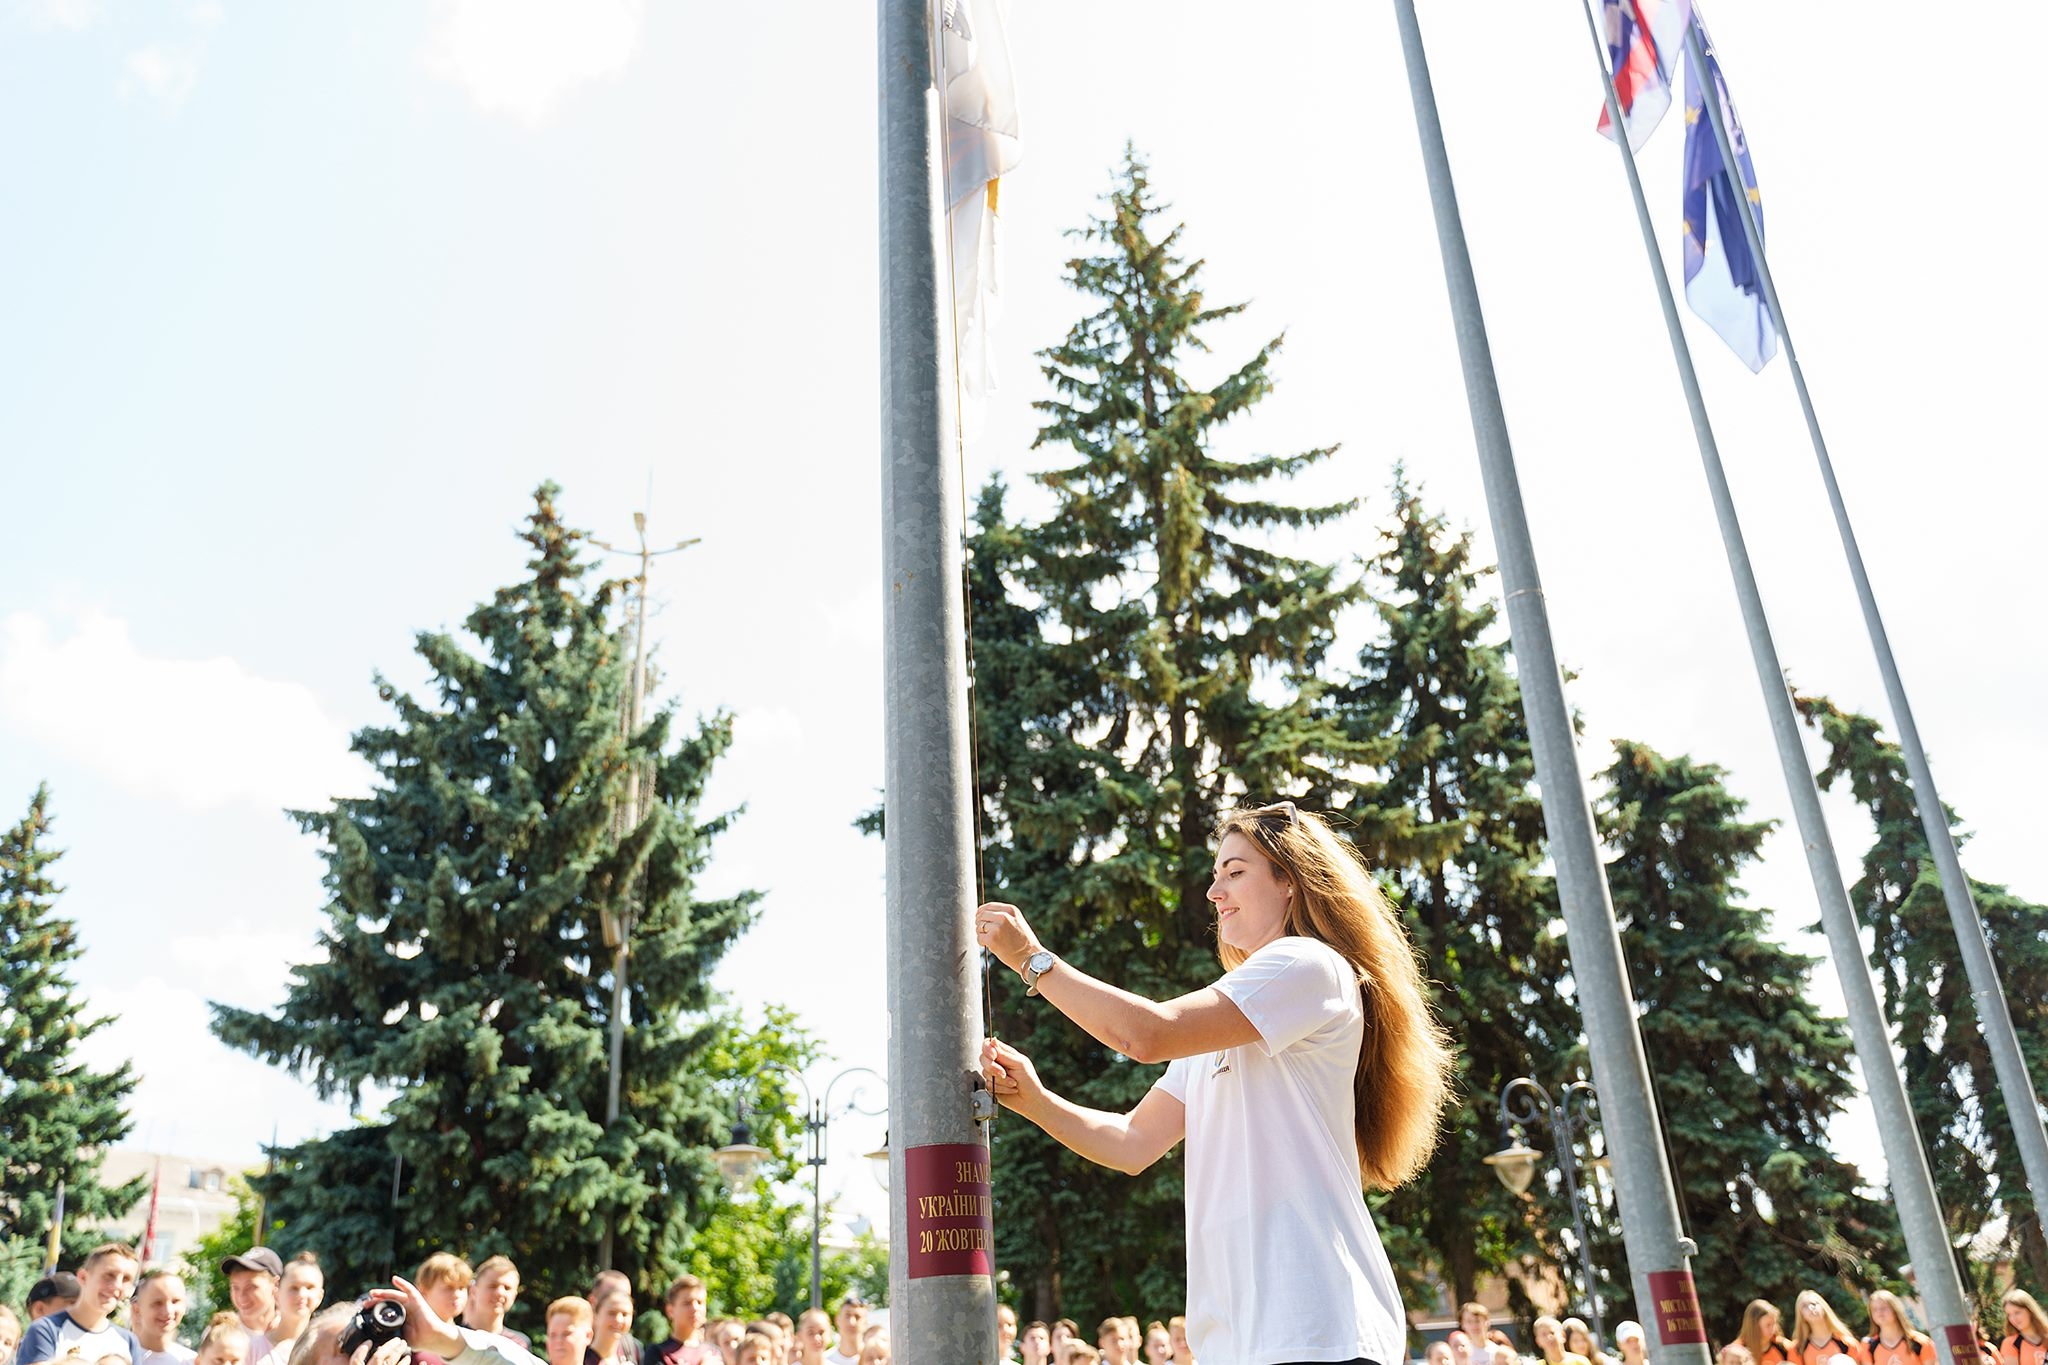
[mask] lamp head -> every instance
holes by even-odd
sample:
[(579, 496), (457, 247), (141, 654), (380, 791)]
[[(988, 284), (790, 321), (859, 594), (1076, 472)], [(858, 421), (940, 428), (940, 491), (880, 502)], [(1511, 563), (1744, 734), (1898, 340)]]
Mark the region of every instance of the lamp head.
[(1501, 1150), (1483, 1158), (1484, 1163), (1492, 1167), (1502, 1184), (1509, 1192), (1518, 1196), (1526, 1193), (1532, 1183), (1536, 1164), (1540, 1154), (1517, 1139)]

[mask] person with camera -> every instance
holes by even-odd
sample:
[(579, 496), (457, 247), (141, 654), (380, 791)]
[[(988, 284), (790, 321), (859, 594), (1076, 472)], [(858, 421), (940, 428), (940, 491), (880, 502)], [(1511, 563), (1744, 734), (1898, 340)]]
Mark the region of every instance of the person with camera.
[(305, 1329), (287, 1365), (544, 1365), (537, 1357), (501, 1336), (459, 1326), (440, 1316), (413, 1282), (394, 1275), (391, 1287), (372, 1290), (359, 1305), (343, 1305), (320, 1313)]

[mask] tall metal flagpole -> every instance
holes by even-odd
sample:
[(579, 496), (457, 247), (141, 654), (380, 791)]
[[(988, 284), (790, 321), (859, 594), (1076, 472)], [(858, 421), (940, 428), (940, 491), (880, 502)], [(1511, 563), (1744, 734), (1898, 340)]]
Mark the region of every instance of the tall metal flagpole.
[[(1771, 274), (1755, 212), (1746, 195), (1739, 195), (1744, 230), (1789, 367), (1899, 736), (1925, 835), (1937, 868), (1946, 906), (1957, 938), (1980, 1025), (1990, 1051), (2039, 1217), (2048, 1194), (2048, 1139), (2036, 1093), (2021, 1052), (1998, 975), (1897, 666)], [(1688, 48), (1702, 78), (1704, 97), (1724, 165), (1737, 166), (1717, 83), (1708, 79), (1697, 28), (1688, 28)]]
[(1939, 1203), (1890, 1044), (1889, 1036), (1804, 748), (1792, 698), (1777, 654), (1646, 201), (1606, 59), (1605, 45), (1588, 0), (1582, 0), (1615, 143), (1619, 149), (1742, 613), (1749, 644), (1837, 973), (1843, 988), (1852, 1037), (1876, 1114), (1892, 1186), (1911, 1257), (1923, 1270), (1921, 1281), (1930, 1310), (1946, 1331), (1967, 1331), (1969, 1322)]
[(1655, 1314), (1660, 1365), (1707, 1365), (1708, 1341), (1688, 1263), (1696, 1248), (1681, 1232), (1671, 1171), (1667, 1168), (1643, 1048), (1550, 631), (1545, 603), (1413, 1), (1394, 0), (1506, 598), (1507, 611), (1577, 990), (1587, 1029), (1592, 1067), (1608, 1131), (1632, 1286), (1638, 1303)]
[(994, 1365), (997, 1349), (986, 1119), (995, 1107), (979, 1076), (980, 984), (972, 921), (975, 887), (961, 511), (949, 286), (939, 235), (945, 231), (936, 21), (930, 0), (879, 0), (881, 400), (885, 595), (885, 763), (891, 1187), (898, 1202), (892, 1215), (890, 1262), (892, 1333), (902, 1359), (939, 1365)]

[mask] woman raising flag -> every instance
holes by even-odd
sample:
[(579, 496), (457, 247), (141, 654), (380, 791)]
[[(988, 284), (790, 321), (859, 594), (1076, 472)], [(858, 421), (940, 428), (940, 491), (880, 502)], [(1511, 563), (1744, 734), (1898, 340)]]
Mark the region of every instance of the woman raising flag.
[(1127, 1115), (1081, 1108), (1046, 1088), (1027, 1057), (999, 1040), (984, 1043), (983, 1062), (996, 1098), (1087, 1160), (1135, 1174), (1186, 1139), (1187, 1339), (1203, 1365), (1307, 1365), (1312, 1362), (1403, 1363), (1407, 1322), (1389, 1264), (1363, 1199), (1363, 1189), (1397, 1186), (1419, 1170), (1433, 1146), (1451, 1068), (1449, 1041), (1429, 1010), (1414, 949), (1355, 851), (1318, 818), (1285, 803), (1227, 814), (1220, 823), (1211, 887), (1224, 975), (1211, 986), (1163, 1003), (1147, 1000), (1079, 972), (1042, 945), (1017, 907), (990, 903), (976, 910), (977, 940), (1048, 1002), (1101, 1042), (1141, 1062), (1171, 1062), (1147, 1096)]

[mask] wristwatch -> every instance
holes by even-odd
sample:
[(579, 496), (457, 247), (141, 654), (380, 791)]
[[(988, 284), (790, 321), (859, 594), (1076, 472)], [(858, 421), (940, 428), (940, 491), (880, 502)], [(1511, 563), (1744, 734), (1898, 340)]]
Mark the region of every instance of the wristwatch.
[(1038, 994), (1037, 983), (1042, 976), (1053, 967), (1057, 960), (1051, 952), (1041, 949), (1028, 958), (1022, 976), (1026, 989), (1026, 996), (1034, 996)]

